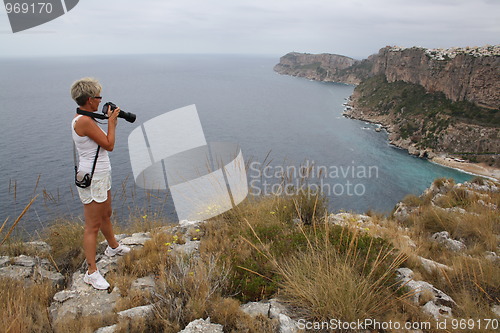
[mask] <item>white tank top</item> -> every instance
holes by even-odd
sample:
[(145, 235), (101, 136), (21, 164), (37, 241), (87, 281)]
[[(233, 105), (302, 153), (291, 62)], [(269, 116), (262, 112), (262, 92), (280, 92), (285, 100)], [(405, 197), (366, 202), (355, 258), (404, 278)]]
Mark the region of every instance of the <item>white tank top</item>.
[[(91, 173), (93, 164), (95, 157), (96, 151), (98, 146), (97, 143), (87, 136), (79, 136), (76, 132), (74, 128), (76, 121), (83, 115), (79, 115), (72, 120), (71, 128), (72, 130), (72, 136), (78, 152), (79, 158), (79, 163), (78, 170), (87, 173)], [(94, 173), (110, 172), (111, 166), (108, 154), (108, 151), (107, 151), (101, 147), (99, 151), (99, 156), (96, 165)], [(106, 134), (104, 130), (102, 131)]]

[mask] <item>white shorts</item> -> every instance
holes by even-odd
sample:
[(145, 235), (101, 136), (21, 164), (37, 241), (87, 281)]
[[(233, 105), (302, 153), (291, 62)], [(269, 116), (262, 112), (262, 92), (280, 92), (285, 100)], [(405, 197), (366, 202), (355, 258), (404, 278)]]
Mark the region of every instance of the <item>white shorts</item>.
[(94, 201), (98, 203), (101, 203), (107, 200), (107, 193), (111, 188), (111, 171), (107, 172), (99, 173), (94, 173), (90, 187), (84, 188), (77, 187), (80, 199), (83, 204), (88, 204)]

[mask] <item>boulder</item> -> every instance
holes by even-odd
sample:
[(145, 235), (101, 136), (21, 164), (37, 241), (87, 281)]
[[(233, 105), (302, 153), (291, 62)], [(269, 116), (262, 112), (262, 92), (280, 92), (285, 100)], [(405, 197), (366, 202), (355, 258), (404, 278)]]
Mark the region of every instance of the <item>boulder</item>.
[(438, 232), (434, 234), (431, 236), (431, 240), (432, 240), (442, 245), (446, 248), (452, 251), (457, 252), (463, 251), (466, 249), (466, 245), (463, 243), (457, 240), (451, 239), (448, 232), (446, 231), (441, 231), (443, 232)]
[(120, 242), (121, 244), (129, 246), (129, 247), (144, 246), (145, 242), (151, 239), (151, 234), (148, 232), (144, 233), (135, 233), (128, 237), (123, 238)]
[(124, 310), (117, 313), (119, 319), (123, 319), (127, 318), (130, 319), (141, 318), (145, 318), (150, 316), (153, 314), (154, 306), (151, 304), (148, 305), (135, 307), (130, 309)]
[(409, 295), (409, 299), (415, 304), (420, 304), (424, 295), (433, 297), (431, 300), (426, 302), (422, 309), (425, 312), (432, 315), (437, 320), (444, 318), (452, 318), (452, 308), (456, 306), (456, 302), (449, 296), (429, 283), (424, 281), (420, 281), (414, 280), (414, 272), (408, 268), (398, 268), (397, 273), (398, 279), (402, 286), (408, 289)]
[(452, 318), (452, 313), (451, 308), (443, 305), (437, 305), (432, 301), (428, 301), (422, 308), (423, 311), (432, 316), (437, 321), (442, 321), (444, 317), (445, 318)]
[(181, 255), (185, 255), (189, 256), (194, 254), (198, 252), (200, 241), (187, 241), (183, 244), (172, 244), (172, 251), (174, 254)]
[(0, 277), (4, 277), (13, 279), (22, 280), (26, 283), (33, 283), (39, 281), (50, 281), (56, 287), (61, 287), (64, 285), (65, 279), (61, 273), (57, 272), (55, 268), (48, 260), (24, 255), (21, 255), (16, 257), (12, 257), (4, 256), (0, 257)]
[(199, 319), (195, 320), (191, 322), (182, 330), (178, 333), (223, 333), (223, 326), (219, 324), (213, 324), (210, 322), (210, 318), (205, 319), (207, 320)]
[(115, 325), (114, 325), (103, 327), (102, 327), (95, 331), (94, 333), (114, 333), (116, 331), (117, 327), (116, 323)]
[(298, 332), (298, 327), (296, 321), (290, 318), (287, 308), (276, 299), (272, 299), (268, 301), (252, 302), (241, 305), (240, 308), (242, 311), (252, 316), (262, 315), (268, 318), (278, 321), (279, 325), (279, 333), (293, 333)]
[(422, 266), (427, 272), (432, 273), (436, 271), (440, 272), (441, 271), (450, 271), (453, 269), (452, 268), (448, 266), (429, 259), (424, 258), (419, 256), (420, 257), (418, 257), (422, 265)]

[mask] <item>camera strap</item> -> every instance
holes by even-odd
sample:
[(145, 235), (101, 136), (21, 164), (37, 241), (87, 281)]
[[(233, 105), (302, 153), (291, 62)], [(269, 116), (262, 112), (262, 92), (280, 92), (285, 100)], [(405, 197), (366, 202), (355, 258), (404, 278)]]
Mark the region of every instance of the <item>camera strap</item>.
[[(97, 160), (98, 158), (100, 147), (99, 145), (98, 145), (95, 156), (91, 173), (90, 178), (92, 180), (96, 165)], [(77, 159), (76, 154), (76, 146), (73, 140), (73, 149), (75, 174), (76, 175), (78, 171)]]
[(81, 110), (82, 109), (78, 108), (76, 110), (77, 114), (88, 116), (93, 118), (102, 119), (108, 119), (108, 117), (103, 114)]

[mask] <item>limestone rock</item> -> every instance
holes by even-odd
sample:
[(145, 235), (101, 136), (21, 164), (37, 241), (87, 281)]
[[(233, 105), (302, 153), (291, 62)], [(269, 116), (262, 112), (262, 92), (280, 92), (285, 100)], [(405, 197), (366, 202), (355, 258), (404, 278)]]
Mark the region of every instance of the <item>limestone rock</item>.
[(35, 266), (37, 262), (37, 260), (33, 257), (28, 256), (24, 255), (20, 255), (20, 256), (13, 258), (13, 264), (18, 266), (31, 267)]
[(398, 279), (403, 286), (409, 290), (411, 296), (408, 298), (415, 304), (420, 304), (424, 296), (427, 297), (432, 297), (432, 299), (423, 306), (422, 310), (432, 315), (438, 321), (441, 317), (452, 318), (452, 308), (456, 306), (455, 301), (449, 296), (429, 283), (424, 281), (418, 281), (414, 280), (414, 274), (412, 270), (408, 268), (399, 268), (397, 271)]
[(485, 258), (489, 260), (494, 263), (499, 262), (500, 262), (500, 256), (498, 256), (495, 252), (487, 251), (485, 254)]
[(151, 234), (148, 232), (144, 233), (135, 233), (128, 237), (121, 239), (120, 243), (131, 247), (138, 246), (142, 246), (146, 243), (145, 242), (151, 239)]
[(328, 217), (328, 221), (333, 224), (344, 227), (352, 227), (362, 229), (373, 227), (374, 225), (370, 217), (366, 215), (359, 214), (343, 213), (336, 214), (332, 214)]
[(442, 245), (448, 249), (452, 251), (457, 252), (463, 251), (466, 249), (466, 245), (461, 242), (457, 240), (451, 239), (448, 232), (446, 231), (441, 231), (443, 232), (438, 232), (432, 235), (431, 238), (434, 241)]
[(195, 226), (198, 226), (203, 223), (206, 223), (206, 221), (201, 221), (193, 220), (195, 221), (187, 220), (183, 220), (179, 221), (179, 226), (182, 228), (187, 228)]
[(210, 318), (205, 319), (207, 320), (199, 319), (195, 320), (191, 322), (182, 330), (178, 333), (223, 333), (223, 326), (219, 324), (213, 324), (210, 322)]
[(416, 249), (417, 247), (417, 246), (413, 240), (407, 235), (403, 235), (402, 238), (406, 240), (406, 243), (409, 248)]
[(428, 301), (422, 308), (424, 312), (433, 316), (436, 321), (440, 321), (444, 318), (452, 318), (452, 312), (451, 308), (443, 305), (437, 305), (432, 301)]
[(57, 288), (59, 288), (63, 287), (65, 283), (65, 279), (63, 275), (61, 273), (48, 270), (42, 267), (39, 266), (34, 269), (34, 273), (35, 279), (47, 280), (51, 281), (53, 286)]
[(182, 244), (173, 244), (172, 246), (172, 250), (174, 254), (187, 255), (192, 255), (196, 253), (197, 253), (198, 249), (199, 249), (200, 241), (187, 241), (186, 243)]
[(293, 333), (298, 332), (297, 322), (289, 317), (289, 313), (286, 307), (277, 300), (276, 299), (272, 299), (268, 301), (252, 302), (241, 305), (240, 308), (242, 311), (252, 316), (262, 315), (268, 318), (277, 320), (279, 323), (279, 331), (282, 333)]
[(72, 279), (72, 283), (70, 289), (61, 291), (54, 295), (52, 304), (49, 308), (50, 315), (53, 322), (69, 318), (73, 319), (79, 316), (105, 315), (113, 313), (116, 301), (120, 298), (120, 290), (116, 287), (110, 292), (103, 290), (96, 290), (90, 285), (86, 284), (83, 280), (84, 273), (80, 272), (74, 272)]
[(148, 276), (140, 278), (139, 278), (132, 282), (131, 286), (131, 290), (147, 290), (151, 292), (154, 292), (156, 288), (156, 284), (155, 280), (153, 276)]
[(393, 214), (398, 220), (402, 220), (406, 219), (409, 215), (410, 211), (408, 206), (402, 202), (398, 202), (396, 206)]
[(26, 246), (31, 249), (38, 253), (49, 253), (51, 250), (51, 246), (45, 242), (41, 241), (31, 241), (33, 242), (29, 242), (25, 243)]
[(500, 317), (500, 305), (496, 305), (492, 306), (491, 310), (496, 316)]
[(31, 267), (12, 265), (13, 266), (9, 266), (0, 268), (0, 277), (4, 277), (14, 279), (21, 280), (28, 279), (32, 276), (33, 270), (33, 268)]
[(96, 256), (96, 265), (101, 274), (101, 275), (105, 276), (108, 272), (115, 270), (118, 267), (117, 262), (119, 260), (120, 256), (117, 255), (113, 257), (108, 257), (105, 255), (100, 255)]
[(103, 327), (102, 327), (95, 331), (94, 333), (114, 333), (116, 331), (117, 327), (116, 323), (115, 325), (114, 325)]
[(0, 267), (4, 267), (9, 264), (11, 260), (9, 256), (0, 256)]
[(419, 256), (418, 258), (420, 259), (422, 266), (427, 272), (432, 273), (436, 271), (450, 271), (453, 269), (452, 268), (448, 266), (429, 259), (424, 258)]
[(24, 255), (21, 255), (13, 258), (6, 256), (0, 257), (0, 277), (12, 278), (13, 279), (22, 280), (26, 283), (33, 283), (39, 281), (44, 281), (49, 280), (56, 287), (64, 285), (65, 280), (63, 275), (57, 272), (55, 268), (48, 260)]
[(128, 318), (131, 319), (140, 318), (140, 317), (144, 318), (149, 316), (153, 314), (154, 306), (151, 304), (148, 305), (136, 307), (118, 312), (117, 314), (120, 319)]
[(291, 52), (280, 58), (280, 62), (274, 68), (275, 71), (281, 74), (303, 77), (313, 80), (335, 82), (341, 82), (353, 84), (357, 84), (361, 80), (350, 73), (344, 74), (344, 70), (359, 62), (349, 57), (333, 54), (306, 54), (294, 52)]

